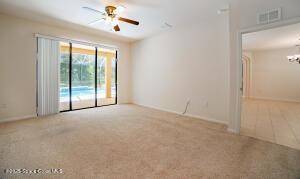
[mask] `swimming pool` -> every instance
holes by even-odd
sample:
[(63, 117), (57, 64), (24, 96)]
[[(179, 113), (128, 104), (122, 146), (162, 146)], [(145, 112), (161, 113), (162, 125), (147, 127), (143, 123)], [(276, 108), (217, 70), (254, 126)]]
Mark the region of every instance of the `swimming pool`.
[[(95, 95), (95, 88), (86, 86), (79, 86), (77, 87), (72, 87), (72, 96), (91, 96)], [(60, 98), (69, 97), (69, 88), (67, 87), (61, 87), (60, 90)], [(103, 88), (99, 89), (98, 87), (97, 92), (97, 94), (101, 96), (104, 95), (105, 95), (105, 89)], [(112, 94), (114, 97), (115, 93), (115, 87), (112, 87)]]

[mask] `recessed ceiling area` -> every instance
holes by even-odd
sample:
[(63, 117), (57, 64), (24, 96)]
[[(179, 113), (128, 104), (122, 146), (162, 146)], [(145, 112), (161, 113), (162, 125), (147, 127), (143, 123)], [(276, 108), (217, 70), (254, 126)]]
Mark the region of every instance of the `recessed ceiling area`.
[(300, 22), (299, 24), (295, 24), (277, 28), (262, 31), (245, 34), (243, 36), (243, 50), (250, 51), (254, 51), (265, 50), (274, 49), (287, 48), (294, 47), (298, 44), (300, 44)]
[[(44, 22), (50, 22), (50, 19), (58, 21), (71, 23), (84, 26), (89, 28), (111, 33), (124, 38), (131, 40), (143, 39), (144, 38), (180, 25), (184, 25), (190, 23), (198, 22), (203, 20), (207, 21), (217, 17), (217, 11), (228, 4), (228, 0), (212, 0), (208, 1), (204, 0), (190, 0), (186, 1), (178, 0), (63, 0), (45, 0), (41, 1), (37, 0), (0, 0), (0, 12)], [(133, 26), (129, 24), (121, 22), (120, 26), (122, 30), (118, 32), (111, 31), (111, 26), (105, 24), (104, 22), (93, 25), (89, 25), (89, 23), (99, 18), (99, 14), (87, 11), (81, 7), (88, 7), (103, 11), (106, 5), (112, 5), (116, 6), (121, 5), (125, 7), (125, 11), (120, 16), (136, 20), (140, 22), (140, 26)], [(165, 24), (170, 25), (167, 29)]]

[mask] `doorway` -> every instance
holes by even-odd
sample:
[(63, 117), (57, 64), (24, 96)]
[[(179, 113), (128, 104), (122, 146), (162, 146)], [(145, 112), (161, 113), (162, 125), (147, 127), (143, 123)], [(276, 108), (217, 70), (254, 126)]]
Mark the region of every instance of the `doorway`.
[[(299, 44), (300, 46), (300, 23), (296, 24), (290, 25), (280, 27), (242, 34), (242, 87), (241, 104), (242, 108), (241, 113), (241, 135), (248, 136), (293, 148), (300, 149), (300, 95), (300, 84), (297, 76), (300, 74), (300, 65), (296, 58), (300, 53)], [(296, 59), (291, 59), (292, 55)]]
[(103, 48), (101, 48), (73, 43), (68, 43), (60, 42), (60, 52), (61, 56), (60, 63), (60, 111), (63, 112), (111, 105), (117, 104), (117, 51)]

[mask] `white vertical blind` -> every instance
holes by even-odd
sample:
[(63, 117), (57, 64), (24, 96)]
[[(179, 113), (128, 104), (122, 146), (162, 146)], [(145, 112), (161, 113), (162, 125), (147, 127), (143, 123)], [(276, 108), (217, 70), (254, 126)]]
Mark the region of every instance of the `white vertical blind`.
[(59, 42), (55, 40), (46, 39), (42, 38), (38, 38), (38, 95), (38, 115), (41, 116), (59, 113), (59, 73), (60, 65), (59, 61), (60, 57), (60, 53)]

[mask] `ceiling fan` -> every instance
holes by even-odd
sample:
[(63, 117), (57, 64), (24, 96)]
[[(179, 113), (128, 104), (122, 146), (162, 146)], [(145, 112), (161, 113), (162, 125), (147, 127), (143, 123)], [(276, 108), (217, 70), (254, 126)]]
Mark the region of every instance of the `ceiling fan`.
[(137, 21), (122, 17), (119, 16), (120, 13), (125, 9), (124, 6), (117, 6), (119, 7), (111, 6), (106, 6), (104, 11), (97, 10), (89, 7), (81, 7), (86, 10), (92, 11), (99, 14), (104, 17), (91, 22), (90, 21), (89, 25), (93, 25), (104, 21), (106, 23), (111, 25), (115, 32), (116, 30), (116, 32), (120, 31), (119, 23), (120, 21), (135, 25), (139, 25), (139, 22)]

